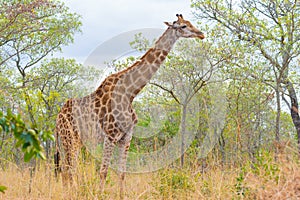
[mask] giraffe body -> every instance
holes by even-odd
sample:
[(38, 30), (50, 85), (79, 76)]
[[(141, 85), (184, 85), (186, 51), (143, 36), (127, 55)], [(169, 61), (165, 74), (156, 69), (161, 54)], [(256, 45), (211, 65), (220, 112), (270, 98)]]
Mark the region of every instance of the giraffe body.
[(62, 169), (63, 181), (72, 181), (76, 165), (76, 161), (80, 148), (84, 145), (85, 137), (94, 137), (90, 141), (99, 142), (104, 141), (102, 161), (100, 171), (100, 189), (103, 190), (109, 164), (115, 146), (119, 145), (120, 194), (123, 195), (127, 153), (129, 148), (132, 135), (132, 131), (137, 121), (137, 117), (132, 106), (132, 103), (135, 97), (149, 81), (163, 62), (174, 44), (179, 37), (197, 37), (203, 40), (204, 34), (192, 26), (190, 22), (183, 19), (182, 15), (177, 15), (178, 20), (171, 23), (165, 22), (168, 28), (158, 40), (153, 47), (148, 50), (136, 63), (126, 69), (107, 77), (97, 89), (91, 94), (82, 98), (76, 99), (70, 99), (65, 103), (57, 117), (56, 124), (57, 149), (56, 160), (58, 166), (59, 157), (62, 157)]

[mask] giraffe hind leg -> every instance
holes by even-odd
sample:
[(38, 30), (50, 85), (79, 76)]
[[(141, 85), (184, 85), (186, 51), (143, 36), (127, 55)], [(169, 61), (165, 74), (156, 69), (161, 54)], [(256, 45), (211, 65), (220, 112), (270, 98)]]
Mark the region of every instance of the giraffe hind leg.
[(108, 169), (110, 162), (111, 158), (115, 145), (116, 144), (107, 137), (105, 137), (104, 140), (104, 145), (103, 150), (102, 161), (100, 171), (100, 190), (102, 194), (104, 190), (104, 187), (108, 170)]
[(80, 148), (79, 147), (74, 145), (73, 147), (72, 145), (72, 149), (68, 149), (67, 153), (66, 151), (65, 153), (65, 157), (62, 166), (62, 174), (63, 184), (69, 185), (73, 185), (76, 183), (75, 180), (76, 171), (77, 171), (78, 160), (77, 160)]
[(75, 182), (74, 177), (77, 165), (77, 158), (79, 153), (80, 147), (80, 143), (79, 138), (75, 137), (70, 133), (74, 133), (66, 130), (62, 132), (63, 137), (61, 137), (63, 155), (58, 154), (60, 155), (58, 156), (62, 157), (62, 163), (60, 168), (61, 170), (62, 180), (64, 185), (73, 185)]
[(126, 164), (128, 152), (129, 149), (132, 136), (131, 132), (130, 134), (126, 134), (120, 141), (118, 145), (119, 147), (119, 160), (118, 167), (119, 175), (120, 199), (122, 199), (124, 198), (125, 188), (125, 182)]
[(62, 166), (62, 177), (63, 185), (65, 185), (69, 186), (69, 184), (73, 184), (73, 177), (72, 173), (71, 169), (72, 171), (72, 166), (71, 161), (70, 163), (71, 158), (69, 154), (70, 153), (66, 153)]

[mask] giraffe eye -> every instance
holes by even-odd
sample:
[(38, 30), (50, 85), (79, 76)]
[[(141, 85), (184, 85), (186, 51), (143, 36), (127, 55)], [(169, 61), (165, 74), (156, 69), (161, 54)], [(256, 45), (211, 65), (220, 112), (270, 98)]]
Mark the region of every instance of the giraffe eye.
[(188, 26), (184, 25), (181, 27), (183, 29), (187, 27)]

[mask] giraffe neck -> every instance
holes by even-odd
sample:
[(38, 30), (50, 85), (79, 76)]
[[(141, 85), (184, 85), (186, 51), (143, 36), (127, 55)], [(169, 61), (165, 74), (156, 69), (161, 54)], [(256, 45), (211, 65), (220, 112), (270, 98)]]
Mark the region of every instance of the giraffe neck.
[(168, 52), (168, 54), (171, 50), (176, 41), (178, 40), (179, 36), (176, 35), (176, 30), (172, 28), (168, 28), (163, 34), (155, 43), (154, 48), (159, 50), (164, 50)]
[(115, 89), (118, 90), (121, 86), (123, 93), (125, 88), (125, 93), (129, 98), (131, 102), (133, 99), (143, 88), (150, 80), (155, 73), (163, 62), (175, 43), (179, 37), (176, 34), (176, 30), (172, 29), (173, 28), (168, 28), (163, 34), (155, 43), (154, 47), (150, 48), (138, 61), (131, 66), (120, 73), (122, 76), (121, 81), (117, 85)]

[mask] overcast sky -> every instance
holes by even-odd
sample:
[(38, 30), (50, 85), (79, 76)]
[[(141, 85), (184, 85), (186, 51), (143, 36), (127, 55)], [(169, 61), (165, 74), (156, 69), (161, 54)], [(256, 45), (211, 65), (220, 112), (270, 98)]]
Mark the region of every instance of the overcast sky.
[(138, 29), (151, 28), (165, 29), (167, 27), (162, 23), (165, 21), (172, 21), (176, 20), (176, 13), (183, 14), (184, 17), (192, 21), (192, 16), (190, 6), (190, 0), (84, 0), (86, 1), (78, 0), (61, 0), (69, 7), (72, 12), (76, 12), (82, 16), (82, 33), (76, 34), (74, 43), (68, 46), (63, 48), (63, 53), (58, 55), (69, 58), (74, 58), (79, 62), (84, 63), (86, 59), (98, 46), (112, 38), (122, 33)]

